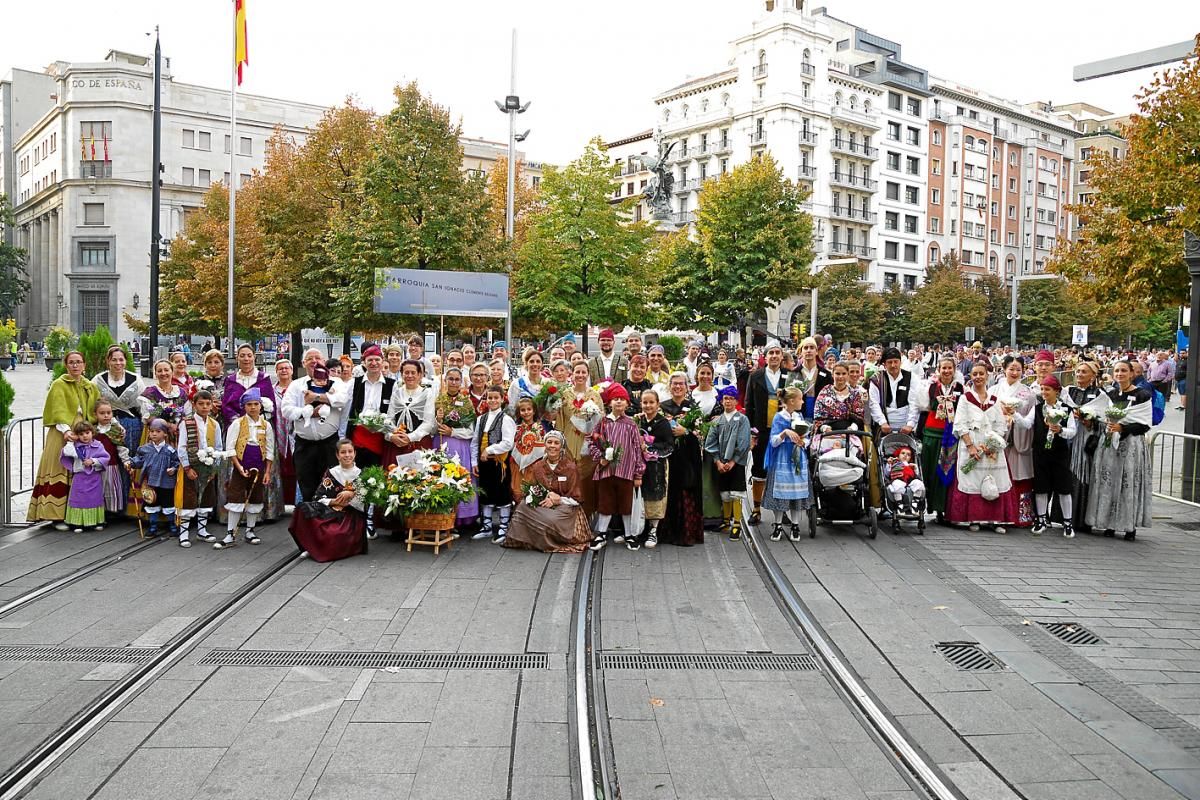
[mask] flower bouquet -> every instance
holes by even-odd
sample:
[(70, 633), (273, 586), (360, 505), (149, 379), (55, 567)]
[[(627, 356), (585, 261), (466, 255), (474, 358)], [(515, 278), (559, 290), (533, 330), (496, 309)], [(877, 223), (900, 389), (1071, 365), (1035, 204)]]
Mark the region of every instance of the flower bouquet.
[(657, 451), (653, 449), (655, 438), (652, 434), (643, 434), (642, 437), (644, 444), (644, 453), (645, 461), (649, 462), (659, 460), (659, 455)]
[(570, 419), (572, 425), (581, 433), (590, 436), (598, 425), (602, 416), (603, 408), (592, 399), (578, 400), (573, 402), (573, 410)]
[(813, 388), (813, 382), (809, 377), (804, 374), (803, 370), (798, 370), (792, 374), (792, 379), (788, 384), (789, 388), (797, 388), (801, 393), (806, 395)]
[(168, 423), (176, 426), (182, 418), (182, 408), (173, 404), (155, 401), (151, 406), (149, 414), (151, 419), (161, 419)]
[[(1043, 413), (1044, 418), (1047, 425), (1061, 425), (1068, 417), (1071, 411), (1063, 406), (1059, 405), (1045, 407)], [(1049, 430), (1044, 445), (1045, 449), (1051, 449), (1056, 435), (1054, 431)]]
[(384, 450), (384, 437), (392, 433), (394, 427), (387, 414), (366, 412), (351, 420), (350, 437), (356, 448), (365, 449), (377, 455), (382, 455)]
[(533, 399), (535, 408), (544, 416), (555, 415), (563, 403), (564, 387), (553, 381), (543, 381)]
[(969, 458), (961, 470), (962, 474), (968, 474), (985, 458), (996, 459), (998, 453), (1004, 450), (1007, 444), (1006, 439), (993, 432), (988, 432), (981, 443), (977, 443), (980, 451), (977, 457)]
[[(811, 427), (809, 423), (800, 412), (793, 412), (791, 416), (790, 428), (803, 440), (808, 434)], [(801, 474), (803, 470), (805, 456), (805, 449), (802, 442), (793, 447), (792, 454), (792, 460), (794, 468), (796, 474)]]
[[(1128, 406), (1119, 406), (1114, 404), (1109, 406), (1104, 412), (1105, 422), (1112, 424), (1120, 424), (1128, 414)], [(1120, 433), (1110, 433), (1106, 431), (1104, 437), (1104, 443), (1105, 447), (1111, 447), (1115, 448), (1119, 446)]]
[(687, 408), (683, 416), (677, 419), (679, 425), (694, 435), (698, 435), (701, 427), (704, 421), (702, 409), (698, 405), (694, 405)]
[(436, 418), (443, 424), (453, 429), (470, 428), (475, 424), (477, 417), (473, 404), (461, 395), (457, 395), (453, 398), (443, 394), (437, 398), (435, 409)]
[(548, 489), (539, 483), (522, 481), (521, 490), (525, 503), (531, 506), (536, 507), (540, 506), (541, 502), (547, 498), (550, 493)]
[(353, 426), (365, 428), (369, 432), (381, 434), (390, 434), (393, 430), (394, 426), (386, 414), (380, 413), (364, 412), (359, 415), (350, 422)]
[(611, 466), (615, 466), (619, 464), (624, 452), (623, 447), (615, 444), (607, 440), (601, 440), (599, 444), (599, 448), (602, 454), (602, 458)]
[(364, 503), (382, 508), (385, 516), (409, 516), (417, 514), (452, 515), (458, 504), (474, 496), (475, 490), (470, 481), (469, 472), (456, 457), (448, 456), (444, 447), (437, 450), (421, 450), (403, 466), (390, 467), (386, 470), (380, 467), (367, 467), (359, 477), (356, 491)]
[(197, 459), (201, 465), (212, 468), (219, 467), (221, 462), (225, 459), (234, 455), (234, 450), (222, 450), (209, 446), (204, 446), (197, 449)]

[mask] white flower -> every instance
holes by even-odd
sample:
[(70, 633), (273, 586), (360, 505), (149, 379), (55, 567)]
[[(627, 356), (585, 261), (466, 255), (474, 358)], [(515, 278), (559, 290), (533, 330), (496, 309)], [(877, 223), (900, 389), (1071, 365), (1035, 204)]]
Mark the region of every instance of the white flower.
[(614, 447), (607, 447), (604, 452), (604, 458), (608, 461), (612, 462), (614, 455)]

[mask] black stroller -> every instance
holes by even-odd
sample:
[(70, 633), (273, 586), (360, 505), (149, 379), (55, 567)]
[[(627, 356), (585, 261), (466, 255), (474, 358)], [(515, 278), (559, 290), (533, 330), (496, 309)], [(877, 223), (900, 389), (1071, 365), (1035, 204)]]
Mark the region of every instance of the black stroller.
[[(865, 518), (868, 526), (868, 538), (875, 539), (878, 532), (878, 512), (869, 502), (868, 452), (871, 438), (869, 432), (855, 429), (836, 429), (827, 433), (821, 432), (814, 436), (809, 455), (809, 471), (813, 501), (808, 512), (809, 537), (815, 537), (818, 522), (859, 522)], [(821, 441), (826, 437), (842, 437), (846, 443), (821, 453)]]
[(923, 535), (925, 527), (926, 491), (921, 491), (919, 497), (915, 497), (911, 485), (907, 487), (901, 500), (897, 501), (890, 490), (889, 461), (901, 448), (909, 448), (913, 456), (911, 464), (915, 471), (917, 479), (923, 481), (920, 456), (922, 444), (906, 433), (894, 432), (881, 437), (878, 446), (878, 461), (884, 508), (891, 514), (891, 530), (893, 534), (900, 533), (902, 520), (915, 521), (918, 534)]

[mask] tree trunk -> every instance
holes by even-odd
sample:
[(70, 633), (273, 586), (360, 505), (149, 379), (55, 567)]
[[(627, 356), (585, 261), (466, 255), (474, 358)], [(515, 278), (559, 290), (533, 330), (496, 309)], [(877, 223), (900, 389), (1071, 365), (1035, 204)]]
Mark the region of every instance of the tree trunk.
[(585, 324), (583, 327), (582, 344), (582, 351), (585, 356), (589, 356), (589, 337), (588, 335), (589, 325)]
[(298, 371), (302, 364), (303, 348), (302, 330), (296, 329), (290, 332), (290, 355), (294, 370)]

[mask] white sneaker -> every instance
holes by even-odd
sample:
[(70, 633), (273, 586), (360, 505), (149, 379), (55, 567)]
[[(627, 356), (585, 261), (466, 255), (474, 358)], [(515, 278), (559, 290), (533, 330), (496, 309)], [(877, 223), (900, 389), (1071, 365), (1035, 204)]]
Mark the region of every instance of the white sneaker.
[(1001, 525), (995, 525), (994, 528), (994, 532), (998, 534), (1004, 534), (1007, 532), (1005, 526)]
[(494, 531), (490, 529), (481, 529), (470, 538), (473, 540), (488, 540), (492, 539)]
[(648, 549), (652, 549), (656, 547), (658, 543), (658, 539), (656, 533), (653, 532), (649, 533), (643, 546)]
[(624, 533), (616, 534), (612, 540), (614, 543), (619, 544), (625, 543), (626, 541)]

